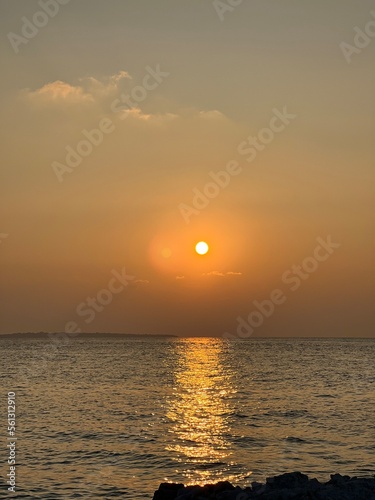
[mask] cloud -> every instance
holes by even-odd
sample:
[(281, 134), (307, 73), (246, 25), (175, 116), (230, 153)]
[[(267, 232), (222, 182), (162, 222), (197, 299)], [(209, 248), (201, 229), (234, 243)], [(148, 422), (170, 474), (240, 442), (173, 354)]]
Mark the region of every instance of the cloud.
[(199, 112), (199, 116), (204, 119), (221, 119), (225, 118), (225, 115), (224, 114), (217, 110), (211, 110), (207, 111), (201, 111)]
[(136, 285), (148, 285), (151, 283), (147, 280), (139, 279), (132, 282)]
[(127, 72), (122, 70), (117, 73), (113, 75), (107, 76), (100, 80), (93, 77), (83, 78), (79, 80), (82, 84), (83, 89), (84, 88), (94, 97), (106, 96), (115, 94), (119, 90), (122, 80), (132, 80), (131, 76)]
[(36, 89), (27, 88), (20, 91), (19, 97), (33, 113), (43, 111), (50, 121), (49, 111), (59, 114), (59, 120), (62, 112), (65, 122), (71, 121), (75, 126), (82, 121), (93, 122), (96, 117), (112, 117), (124, 123), (125, 127), (142, 127), (153, 130), (162, 130), (174, 127), (181, 127), (181, 133), (188, 134), (192, 126), (197, 134), (202, 129), (202, 133), (208, 130), (216, 136), (219, 130), (225, 132), (230, 121), (224, 114), (217, 110), (202, 110), (195, 108), (182, 108), (176, 107), (175, 103), (160, 99), (157, 92), (148, 92), (147, 97), (147, 102), (137, 100), (133, 94), (134, 90), (139, 87), (128, 72), (122, 70), (114, 74), (98, 78), (93, 76), (80, 77), (76, 83), (59, 80), (47, 83)]
[(28, 97), (33, 100), (38, 99), (48, 101), (66, 101), (74, 103), (92, 101), (93, 99), (91, 95), (85, 92), (83, 88), (79, 86), (73, 86), (65, 82), (59, 80), (45, 85), (39, 89), (32, 91), (27, 89), (24, 91), (27, 96)]
[(116, 94), (120, 89), (121, 81), (131, 79), (130, 75), (123, 70), (113, 75), (107, 76), (100, 80), (93, 77), (79, 78), (79, 85), (73, 85), (69, 83), (59, 80), (45, 84), (40, 88), (35, 90), (25, 89), (21, 93), (32, 101), (58, 103), (92, 103), (96, 101), (110, 96)]
[(126, 79), (130, 79), (132, 78), (128, 72), (122, 70), (115, 74), (109, 77), (110, 82), (113, 82), (117, 84), (119, 81), (126, 78)]
[(220, 277), (231, 276), (239, 276), (243, 274), (240, 272), (235, 272), (231, 271), (227, 272), (213, 271), (210, 272), (201, 274), (203, 275), (201, 276), (216, 276)]
[[(132, 97), (134, 107), (129, 107), (125, 98), (131, 96), (134, 85), (129, 83), (133, 79), (128, 72), (122, 70), (114, 74), (98, 78), (91, 76), (79, 78), (77, 85), (65, 81), (59, 80), (47, 83), (36, 90), (24, 89), (19, 93), (29, 104), (40, 106), (65, 107), (70, 104), (75, 106), (82, 105), (99, 114), (113, 112), (113, 103), (116, 101), (117, 115), (120, 120), (143, 122), (155, 126), (164, 126), (179, 119), (183, 123), (192, 121), (196, 123), (200, 121), (213, 124), (219, 120), (224, 123), (226, 119), (225, 115), (217, 110), (201, 110), (194, 108), (182, 108), (176, 109), (172, 112), (165, 109), (162, 113), (157, 111), (147, 112)], [(173, 109), (174, 105), (170, 103)]]
[(185, 276), (176, 276), (176, 278), (174, 279), (179, 280), (184, 280), (185, 278)]
[(139, 108), (134, 108), (130, 109), (126, 109), (121, 112), (119, 116), (121, 120), (128, 119), (128, 118), (138, 120), (145, 122), (149, 122), (150, 124), (161, 125), (165, 123), (169, 123), (169, 122), (178, 118), (178, 115), (172, 113), (168, 113), (160, 114), (161, 113), (153, 114), (145, 113)]
[(225, 276), (225, 274), (221, 272), (217, 271), (213, 271), (206, 273), (202, 273), (203, 276)]

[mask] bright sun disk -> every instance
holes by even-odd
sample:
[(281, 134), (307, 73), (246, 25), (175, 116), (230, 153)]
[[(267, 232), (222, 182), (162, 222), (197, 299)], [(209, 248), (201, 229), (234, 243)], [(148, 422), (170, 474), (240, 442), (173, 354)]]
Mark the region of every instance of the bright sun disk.
[(208, 252), (209, 248), (208, 244), (206, 242), (202, 241), (201, 241), (197, 243), (195, 247), (196, 252), (200, 255), (204, 255)]

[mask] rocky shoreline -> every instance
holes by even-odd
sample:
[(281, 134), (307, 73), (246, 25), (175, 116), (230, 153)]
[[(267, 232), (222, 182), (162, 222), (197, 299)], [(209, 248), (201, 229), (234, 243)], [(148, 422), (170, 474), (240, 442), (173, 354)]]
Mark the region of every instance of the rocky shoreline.
[(266, 483), (252, 482), (251, 486), (243, 488), (235, 487), (227, 481), (201, 486), (186, 486), (182, 484), (168, 483), (161, 483), (152, 500), (204, 500), (208, 499), (217, 500), (249, 500), (253, 499), (268, 500), (375, 500), (375, 476), (371, 478), (350, 477), (337, 474), (331, 475), (331, 479), (325, 483), (321, 483), (316, 478), (311, 479), (299, 472), (284, 474), (266, 479)]

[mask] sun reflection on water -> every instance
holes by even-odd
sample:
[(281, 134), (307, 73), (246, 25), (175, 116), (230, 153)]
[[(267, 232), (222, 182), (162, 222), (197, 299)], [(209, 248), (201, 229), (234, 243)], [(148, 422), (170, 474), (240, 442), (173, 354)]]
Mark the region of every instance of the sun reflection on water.
[(175, 379), (174, 392), (168, 403), (167, 417), (171, 423), (170, 430), (172, 437), (172, 442), (166, 447), (180, 463), (189, 464), (189, 469), (183, 471), (187, 483), (201, 483), (225, 478), (230, 480), (229, 468), (231, 461), (231, 447), (228, 439), (231, 431), (229, 423), (229, 418), (232, 411), (230, 402), (232, 395), (236, 392), (233, 385), (232, 375), (228, 367), (223, 367), (223, 350), (229, 346), (220, 340), (212, 339), (190, 339), (176, 343), (177, 366), (174, 375)]

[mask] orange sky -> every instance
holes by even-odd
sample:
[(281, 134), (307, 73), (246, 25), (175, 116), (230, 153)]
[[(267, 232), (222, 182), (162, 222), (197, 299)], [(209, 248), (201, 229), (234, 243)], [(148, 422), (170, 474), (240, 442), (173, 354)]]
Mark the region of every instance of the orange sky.
[[(236, 335), (242, 318), (249, 325), (255, 302), (267, 301), (277, 289), (285, 298), (251, 335), (295, 336), (373, 336), (374, 248), (374, 100), (373, 39), (347, 61), (339, 44), (354, 43), (355, 26), (366, 28), (373, 2), (364, 0), (359, 7), (348, 0), (305, 5), (279, 1), (243, 3), (220, 18), (212, 2), (160, 0), (157, 5), (141, 0), (127, 2), (87, 0), (60, 5), (58, 13), (31, 38), (13, 48), (9, 32), (23, 37), (23, 16), (30, 20), (40, 8), (36, 2), (1, 3), (3, 77), (0, 85), (2, 110), (1, 145), (2, 151), (0, 253), (2, 276), (0, 288), (1, 332), (32, 331), (63, 331), (69, 322), (82, 331), (200, 335)], [(321, 239), (329, 237), (340, 246), (314, 267), (312, 259)], [(202, 239), (211, 246), (207, 255), (198, 257), (193, 246)], [(125, 268), (131, 278), (125, 285), (112, 279)], [(302, 282), (296, 291), (290, 282), (293, 275)]]

